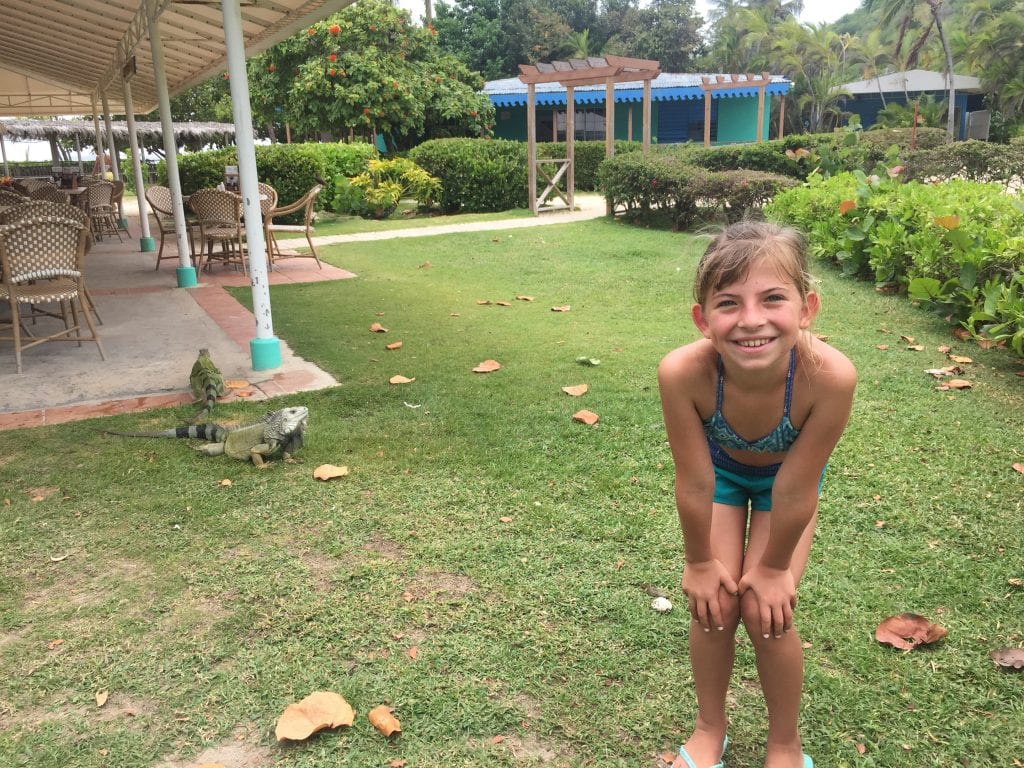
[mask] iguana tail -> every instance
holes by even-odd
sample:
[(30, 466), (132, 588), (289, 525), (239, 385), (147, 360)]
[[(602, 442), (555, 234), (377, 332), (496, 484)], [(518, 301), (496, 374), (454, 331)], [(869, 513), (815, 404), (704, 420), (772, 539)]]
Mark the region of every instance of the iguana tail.
[(224, 442), (228, 431), (220, 425), (213, 423), (197, 425), (179, 427), (165, 430), (145, 432), (122, 432), (105, 430), (104, 434), (132, 437), (163, 438), (181, 438), (204, 439), (210, 442)]
[(223, 394), (223, 384), (219, 385), (215, 382), (210, 382), (205, 385), (203, 396), (204, 407), (199, 411), (193, 419), (194, 423), (199, 422), (210, 416), (219, 396)]

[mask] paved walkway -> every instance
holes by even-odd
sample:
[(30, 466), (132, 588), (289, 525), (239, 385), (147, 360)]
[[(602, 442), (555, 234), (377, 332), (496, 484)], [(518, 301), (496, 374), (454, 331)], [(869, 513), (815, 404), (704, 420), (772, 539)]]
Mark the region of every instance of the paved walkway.
[[(0, 429), (22, 428), (190, 403), (188, 374), (200, 347), (207, 347), (226, 378), (246, 383), (229, 394), (229, 399), (263, 400), (272, 397), (335, 386), (339, 382), (315, 365), (295, 355), (282, 341), (282, 367), (269, 371), (252, 371), (249, 342), (254, 336), (255, 318), (225, 290), (226, 286), (249, 286), (248, 278), (236, 271), (216, 266), (195, 289), (177, 289), (173, 262), (165, 259), (157, 271), (155, 254), (138, 251), (137, 208), (130, 204), (127, 211), (132, 233), (122, 244), (108, 238), (92, 249), (87, 264), (87, 283), (103, 323), (99, 329), (107, 360), (101, 360), (94, 345), (48, 343), (23, 352), (23, 373), (16, 374), (11, 342), (0, 343)], [(606, 215), (603, 197), (584, 194), (576, 197), (578, 211), (556, 210), (535, 217), (313, 238), (317, 245), (540, 226), (586, 220)], [(351, 272), (325, 264), (320, 271), (312, 259), (283, 260), (268, 276), (270, 285), (356, 278)]]

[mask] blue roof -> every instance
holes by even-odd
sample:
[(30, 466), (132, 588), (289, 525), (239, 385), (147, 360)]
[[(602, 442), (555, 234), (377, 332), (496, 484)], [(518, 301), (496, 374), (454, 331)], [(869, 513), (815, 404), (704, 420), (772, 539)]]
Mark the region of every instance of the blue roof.
[[(715, 76), (707, 74), (687, 74), (663, 73), (651, 81), (651, 101), (674, 101), (703, 99), (702, 78)], [(516, 77), (486, 82), (484, 91), (495, 107), (523, 106), (527, 104), (528, 86)], [(538, 83), (535, 87), (535, 104), (540, 105), (554, 106), (567, 104), (565, 87), (557, 83)], [(639, 81), (614, 83), (615, 102), (643, 102), (643, 83)], [(604, 104), (606, 88), (604, 84), (575, 87), (574, 100), (576, 104)], [(714, 99), (758, 96), (758, 86), (712, 90), (711, 94)], [(783, 76), (771, 75), (769, 85), (765, 88), (766, 95), (786, 95), (793, 84)]]

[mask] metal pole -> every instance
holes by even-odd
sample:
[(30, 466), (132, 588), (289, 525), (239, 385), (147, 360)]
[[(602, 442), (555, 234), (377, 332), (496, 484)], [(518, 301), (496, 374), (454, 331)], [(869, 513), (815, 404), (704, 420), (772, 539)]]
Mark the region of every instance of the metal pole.
[(155, 248), (155, 242), (150, 232), (147, 205), (144, 193), (144, 181), (141, 166), (141, 158), (136, 131), (132, 91), (129, 80), (125, 79), (123, 85), (126, 118), (138, 207), (141, 232), (140, 241), (140, 252), (153, 252)]
[(94, 171), (97, 162), (99, 165), (100, 173), (101, 177), (106, 170), (104, 158), (104, 146), (103, 136), (100, 130), (99, 117), (98, 109), (95, 95), (93, 95), (91, 100), (92, 104), (94, 128), (94, 147), (96, 155), (96, 160), (94, 163)]
[(2, 154), (2, 158), (4, 173), (5, 176), (10, 176), (10, 174), (6, 149), (2, 133), (0, 133), (0, 154)]
[(185, 218), (177, 162), (177, 150), (170, 109), (170, 99), (167, 87), (162, 44), (159, 27), (159, 18), (153, 14), (149, 20), (150, 44), (160, 115), (161, 127), (169, 187), (171, 191), (172, 206), (179, 259), (179, 265), (176, 270), (178, 287), (193, 287), (197, 285), (196, 271), (191, 262), (191, 250)]
[(249, 342), (253, 369), (258, 371), (281, 367), (280, 341), (274, 336), (269, 290), (267, 260), (258, 185), (254, 136), (239, 0), (222, 0), (226, 52), (235, 128), (235, 134), (243, 208), (253, 309), (256, 322), (256, 337)]

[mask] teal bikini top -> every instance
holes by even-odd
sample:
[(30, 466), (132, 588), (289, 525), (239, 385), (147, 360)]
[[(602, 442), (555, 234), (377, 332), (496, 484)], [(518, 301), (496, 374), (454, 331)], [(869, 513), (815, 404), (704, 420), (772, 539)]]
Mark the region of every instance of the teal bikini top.
[(718, 378), (716, 408), (712, 416), (703, 422), (704, 430), (709, 443), (714, 447), (728, 448), (759, 453), (780, 453), (789, 449), (799, 434), (799, 430), (794, 427), (790, 419), (792, 384), (796, 361), (795, 347), (791, 352), (789, 368), (787, 373), (783, 415), (780, 422), (773, 431), (751, 442), (739, 436), (727, 422), (722, 413), (724, 382), (724, 368), (721, 355), (718, 359)]

